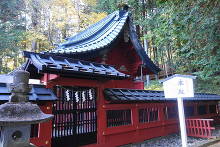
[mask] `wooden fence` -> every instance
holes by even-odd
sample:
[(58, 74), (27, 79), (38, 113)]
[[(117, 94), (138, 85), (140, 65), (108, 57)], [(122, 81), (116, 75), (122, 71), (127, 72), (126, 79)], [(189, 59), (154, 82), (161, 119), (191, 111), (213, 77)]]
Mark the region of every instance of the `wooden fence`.
[(214, 120), (212, 119), (186, 119), (186, 123), (187, 133), (188, 136), (198, 137), (205, 138), (214, 138), (214, 136), (212, 136), (212, 130), (216, 129), (213, 126), (212, 128), (212, 124)]

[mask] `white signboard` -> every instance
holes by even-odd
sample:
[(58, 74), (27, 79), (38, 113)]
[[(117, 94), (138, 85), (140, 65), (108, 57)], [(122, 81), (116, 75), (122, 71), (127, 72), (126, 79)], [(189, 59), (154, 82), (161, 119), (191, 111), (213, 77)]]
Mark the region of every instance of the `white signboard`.
[(173, 78), (163, 82), (163, 83), (165, 98), (177, 98), (182, 97), (180, 98), (187, 97), (194, 97), (193, 78), (192, 80), (192, 78), (182, 77), (173, 77)]
[(177, 74), (163, 80), (162, 79), (164, 90), (165, 98), (177, 98), (178, 107), (179, 119), (181, 133), (182, 145), (183, 147), (187, 147), (187, 137), (185, 121), (184, 108), (183, 101), (183, 97), (194, 97), (193, 80), (195, 77), (194, 76), (182, 75), (177, 75)]

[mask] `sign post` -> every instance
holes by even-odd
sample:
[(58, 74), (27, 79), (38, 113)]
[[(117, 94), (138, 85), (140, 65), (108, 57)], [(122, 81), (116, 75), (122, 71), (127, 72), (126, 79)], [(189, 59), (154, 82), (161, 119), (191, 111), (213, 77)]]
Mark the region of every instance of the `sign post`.
[(181, 134), (182, 144), (183, 147), (187, 147), (187, 135), (186, 131), (185, 116), (184, 112), (183, 99), (181, 98), (177, 98), (178, 106), (179, 119), (180, 127)]
[(165, 98), (177, 98), (178, 107), (179, 119), (181, 135), (182, 145), (183, 147), (187, 147), (187, 137), (185, 120), (184, 107), (183, 102), (183, 98), (192, 97), (194, 97), (193, 80), (197, 77), (188, 75), (182, 75), (176, 74), (174, 75), (163, 80), (162, 79), (164, 90)]

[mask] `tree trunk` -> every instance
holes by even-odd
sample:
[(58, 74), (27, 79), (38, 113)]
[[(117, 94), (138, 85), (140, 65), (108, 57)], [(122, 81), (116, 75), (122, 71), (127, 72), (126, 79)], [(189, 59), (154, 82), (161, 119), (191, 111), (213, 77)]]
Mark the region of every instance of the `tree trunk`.
[(31, 51), (36, 52), (37, 50), (37, 41), (35, 40), (32, 41)]
[(14, 66), (13, 69), (17, 68), (18, 64), (17, 57), (19, 56), (15, 55), (13, 59), (14, 64), (12, 65)]
[(0, 75), (2, 72), (3, 62), (2, 61), (2, 57), (0, 57), (0, 68), (1, 66), (0, 71)]
[(147, 39), (144, 39), (144, 48), (147, 55), (148, 53), (148, 43)]
[[(146, 38), (145, 39), (145, 35), (147, 35), (147, 26), (145, 26), (143, 30), (144, 44), (144, 48), (146, 53), (148, 54), (148, 42)], [(142, 0), (142, 8), (143, 6), (142, 14), (144, 19), (146, 19), (147, 13), (147, 11), (145, 3), (147, 3), (147, 0), (145, 1), (146, 0)]]
[(49, 19), (48, 33), (48, 39), (52, 46), (53, 44), (52, 38), (52, 34), (51, 31), (52, 33), (51, 26), (51, 19)]
[(66, 24), (62, 31), (62, 39), (65, 39), (67, 36), (67, 32), (66, 27), (67, 29)]

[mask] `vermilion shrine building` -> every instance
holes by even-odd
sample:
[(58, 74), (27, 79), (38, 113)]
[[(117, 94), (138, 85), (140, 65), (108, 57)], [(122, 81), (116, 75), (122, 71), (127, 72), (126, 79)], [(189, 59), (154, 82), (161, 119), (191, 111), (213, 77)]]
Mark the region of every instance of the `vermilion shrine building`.
[[(165, 100), (163, 92), (157, 91), (152, 91), (144, 90), (143, 76), (151, 74), (157, 74), (160, 70), (148, 57), (139, 41), (133, 25), (130, 13), (126, 10), (121, 10), (113, 13), (84, 31), (72, 37), (67, 38), (67, 40), (51, 51), (40, 53), (24, 52), (24, 56), (29, 60), (22, 66), (23, 69), (30, 72), (32, 79), (40, 79), (49, 89), (42, 88), (40, 92), (33, 91), (37, 97), (34, 102), (38, 103), (44, 112), (54, 114), (54, 121), (33, 126), (32, 138), (32, 142), (41, 147), (74, 147), (78, 146), (97, 147), (113, 147), (143, 141), (155, 137), (169, 135), (167, 134), (178, 132), (178, 114), (175, 100), (171, 99)], [(211, 94), (195, 94), (194, 98), (185, 99), (186, 116), (192, 118), (210, 118), (218, 115), (217, 103), (220, 99), (220, 96)], [(58, 99), (55, 100), (52, 91), (53, 90)], [(45, 96), (41, 100), (38, 97)]]

